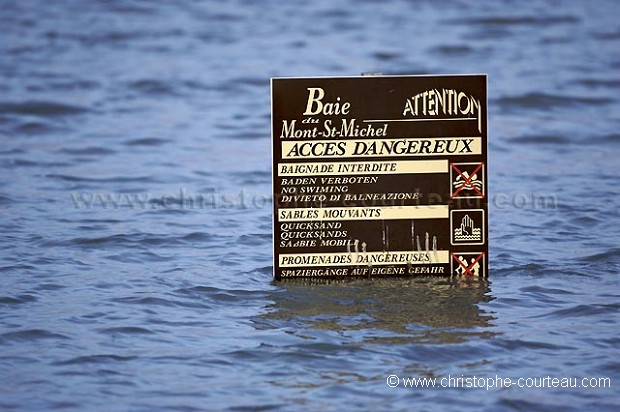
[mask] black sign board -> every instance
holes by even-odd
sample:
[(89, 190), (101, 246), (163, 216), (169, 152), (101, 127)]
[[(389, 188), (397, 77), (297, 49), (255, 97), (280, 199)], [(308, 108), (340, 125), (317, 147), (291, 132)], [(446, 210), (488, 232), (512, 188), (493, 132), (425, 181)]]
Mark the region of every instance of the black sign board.
[(485, 75), (448, 75), (442, 76), (376, 76), (317, 78), (275, 78), (271, 79), (273, 172), (274, 274), (276, 279), (291, 277), (399, 276), (428, 275), (488, 277), (487, 138), (487, 96)]

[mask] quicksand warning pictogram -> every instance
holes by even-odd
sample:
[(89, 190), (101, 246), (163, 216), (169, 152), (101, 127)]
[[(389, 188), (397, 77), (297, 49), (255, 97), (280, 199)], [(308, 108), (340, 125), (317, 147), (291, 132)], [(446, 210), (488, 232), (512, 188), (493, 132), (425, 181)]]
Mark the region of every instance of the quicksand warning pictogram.
[(481, 245), (485, 243), (485, 218), (483, 209), (459, 209), (450, 211), (451, 233), (451, 245)]

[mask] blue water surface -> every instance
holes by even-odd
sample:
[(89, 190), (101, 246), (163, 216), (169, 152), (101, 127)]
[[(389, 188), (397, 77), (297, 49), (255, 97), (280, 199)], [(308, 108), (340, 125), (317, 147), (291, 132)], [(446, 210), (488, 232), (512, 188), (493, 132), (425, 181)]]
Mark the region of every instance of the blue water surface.
[[(620, 158), (620, 3), (613, 1), (372, 1), (368, 0), (254, 1), (23, 0), (2, 3), (0, 51), (0, 410), (65, 410), (96, 411), (308, 410), (615, 411), (620, 407), (619, 314), (620, 231), (618, 166)], [(361, 280), (345, 282), (272, 281), (271, 167), (269, 77), (358, 75), (362, 72), (397, 74), (487, 73), (489, 81), (490, 277), (488, 282), (458, 282), (440, 278)], [(606, 378), (612, 388), (411, 388), (387, 386), (388, 375), (409, 378), (481, 377), (485, 378)]]

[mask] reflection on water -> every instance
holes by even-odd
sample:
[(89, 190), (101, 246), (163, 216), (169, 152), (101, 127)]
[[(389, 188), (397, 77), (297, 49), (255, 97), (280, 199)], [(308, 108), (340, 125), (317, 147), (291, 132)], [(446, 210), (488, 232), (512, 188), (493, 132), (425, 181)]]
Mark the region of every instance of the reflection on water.
[(343, 334), (343, 343), (360, 342), (403, 343), (453, 343), (462, 341), (472, 336), (492, 336), (493, 316), (480, 308), (478, 304), (492, 301), (490, 281), (482, 279), (416, 278), (406, 279), (338, 280), (288, 279), (277, 283), (282, 289), (273, 293), (274, 304), (269, 308), (273, 310), (263, 318), (274, 327), (295, 326), (306, 335), (309, 329), (327, 330)]

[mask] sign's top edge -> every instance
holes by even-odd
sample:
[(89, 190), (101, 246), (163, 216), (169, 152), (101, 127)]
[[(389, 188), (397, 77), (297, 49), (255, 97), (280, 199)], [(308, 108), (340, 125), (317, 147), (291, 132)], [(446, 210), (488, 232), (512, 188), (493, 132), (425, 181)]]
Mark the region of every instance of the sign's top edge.
[(362, 79), (385, 78), (424, 77), (474, 77), (479, 76), (488, 77), (488, 73), (446, 74), (388, 74), (372, 73), (368, 75), (348, 75), (350, 76), (342, 75), (332, 76), (326, 75), (322, 76), (280, 76), (270, 77), (271, 80), (300, 79), (345, 79), (349, 78)]

